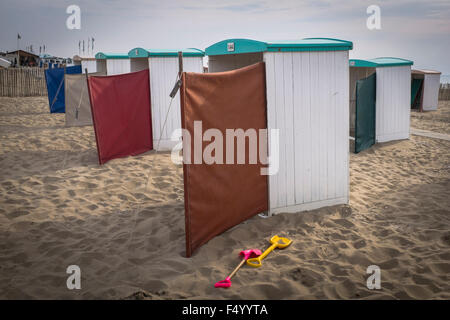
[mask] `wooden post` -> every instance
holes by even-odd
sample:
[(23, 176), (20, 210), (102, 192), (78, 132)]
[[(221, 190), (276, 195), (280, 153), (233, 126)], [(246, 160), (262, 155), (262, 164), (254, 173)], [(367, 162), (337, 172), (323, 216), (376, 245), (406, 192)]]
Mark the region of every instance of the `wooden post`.
[(178, 75), (181, 80), (181, 78), (183, 70), (183, 56), (182, 51), (179, 51), (178, 54), (179, 70)]

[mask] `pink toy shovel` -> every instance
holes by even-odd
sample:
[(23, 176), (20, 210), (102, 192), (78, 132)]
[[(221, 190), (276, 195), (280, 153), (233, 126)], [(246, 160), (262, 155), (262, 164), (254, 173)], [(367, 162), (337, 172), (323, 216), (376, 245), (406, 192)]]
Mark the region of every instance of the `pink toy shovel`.
[(240, 268), (246, 261), (248, 259), (257, 257), (261, 255), (261, 251), (257, 249), (252, 249), (248, 250), (244, 250), (240, 252), (240, 256), (244, 257), (243, 258), (241, 262), (239, 264), (225, 280), (220, 281), (215, 284), (215, 288), (227, 288), (231, 287), (231, 279)]

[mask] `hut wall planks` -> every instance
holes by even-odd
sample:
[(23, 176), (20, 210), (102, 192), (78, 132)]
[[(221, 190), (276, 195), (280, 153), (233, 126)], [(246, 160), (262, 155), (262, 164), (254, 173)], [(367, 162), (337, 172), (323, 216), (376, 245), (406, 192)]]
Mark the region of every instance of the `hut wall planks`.
[[(267, 97), (268, 129), (279, 129), (279, 172), (269, 177), (269, 191), (270, 213), (285, 212), (294, 212), (313, 209), (329, 205), (348, 203), (349, 195), (349, 154), (348, 149), (349, 127), (349, 74), (348, 51), (320, 51), (316, 52), (265, 52)], [(269, 156), (273, 152), (269, 134)]]
[(377, 74), (376, 111), (376, 142), (384, 142), (393, 140), (408, 139), (409, 137), (411, 89), (411, 66), (398, 66), (396, 67), (380, 67), (376, 69)]

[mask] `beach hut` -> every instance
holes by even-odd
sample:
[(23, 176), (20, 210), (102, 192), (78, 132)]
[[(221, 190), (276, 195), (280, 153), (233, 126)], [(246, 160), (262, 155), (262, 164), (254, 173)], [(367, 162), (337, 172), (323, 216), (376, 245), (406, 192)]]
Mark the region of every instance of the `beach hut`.
[(441, 72), (437, 71), (429, 70), (412, 70), (411, 77), (412, 77), (411, 86), (411, 108), (416, 109), (420, 111), (428, 111), (437, 110), (440, 82), (440, 78)]
[(73, 64), (76, 65), (80, 65), (84, 73), (85, 69), (89, 70), (88, 71), (88, 73), (95, 73), (97, 69), (97, 63), (95, 58), (91, 57), (81, 57), (77, 55), (76, 55), (74, 56), (73, 57)]
[(96, 63), (96, 72), (100, 72), (105, 73), (108, 75), (112, 75), (128, 73), (130, 72), (130, 60), (128, 54), (116, 53), (106, 53), (100, 52), (95, 55)]
[[(135, 48), (129, 51), (128, 55), (130, 59), (130, 70), (133, 72), (149, 69), (149, 74), (152, 116), (153, 144), (154, 148), (160, 150), (170, 150), (179, 142), (171, 140), (171, 136), (175, 129), (181, 129), (180, 101), (178, 92), (171, 103), (170, 93), (176, 82), (179, 67), (178, 56), (180, 50), (183, 54), (183, 71), (203, 73), (203, 63), (204, 51), (197, 49), (163, 50)], [(161, 131), (164, 125), (164, 129), (161, 133)]]
[[(268, 130), (278, 129), (279, 167), (277, 173), (268, 177), (269, 207), (269, 214), (280, 212), (294, 212), (313, 209), (325, 206), (349, 203), (349, 162), (348, 143), (349, 121), (349, 67), (348, 52), (353, 46), (352, 42), (335, 39), (321, 38), (308, 38), (294, 41), (266, 42), (244, 39), (229, 39), (213, 44), (205, 50), (209, 63), (209, 72), (228, 71), (264, 61), (266, 73), (267, 125)], [(272, 141), (269, 132), (269, 156), (276, 157), (276, 141)]]
[(384, 142), (409, 138), (411, 91), (411, 67), (413, 61), (399, 58), (384, 57), (367, 60), (350, 59), (350, 131), (350, 135), (355, 135), (356, 152), (362, 151), (377, 142)]

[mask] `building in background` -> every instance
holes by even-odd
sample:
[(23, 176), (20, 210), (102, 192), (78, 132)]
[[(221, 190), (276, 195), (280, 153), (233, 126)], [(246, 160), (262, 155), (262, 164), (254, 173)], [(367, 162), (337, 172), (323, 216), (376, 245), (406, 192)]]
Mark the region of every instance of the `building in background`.
[(1, 58), (2, 54), (0, 52), (0, 69), (5, 68), (9, 68), (11, 66), (11, 62), (8, 60), (2, 57)]
[(35, 67), (39, 65), (39, 56), (33, 53), (27, 51), (21, 50), (17, 50), (15, 51), (11, 51), (6, 53), (2, 58), (7, 60), (11, 62), (11, 67)]
[(46, 53), (41, 55), (40, 56), (40, 60), (39, 67), (46, 67), (51, 68), (58, 67), (62, 67), (66, 65), (72, 64), (72, 60), (71, 58), (67, 58), (57, 57)]
[(72, 60), (74, 65), (81, 65), (82, 68), (82, 72), (84, 72), (86, 68), (88, 71), (88, 73), (93, 73), (97, 72), (97, 70), (96, 59), (93, 57), (80, 57), (79, 55), (75, 55)]
[(437, 110), (438, 106), (438, 99), (439, 93), (441, 72), (433, 70), (422, 70), (416, 69), (411, 71), (411, 108), (416, 109), (420, 111), (428, 111)]

